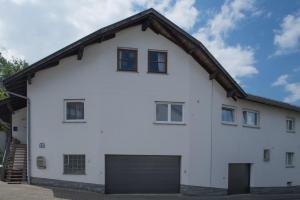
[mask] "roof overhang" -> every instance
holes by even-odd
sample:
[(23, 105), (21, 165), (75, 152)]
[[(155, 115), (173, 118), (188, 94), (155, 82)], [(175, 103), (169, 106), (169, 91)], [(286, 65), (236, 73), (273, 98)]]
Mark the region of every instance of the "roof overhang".
[(247, 95), (244, 99), (248, 101), (254, 102), (267, 105), (269, 106), (273, 106), (278, 108), (285, 109), (293, 111), (300, 112), (300, 107), (283, 102), (270, 99), (254, 95), (250, 94), (247, 94)]
[(11, 116), (14, 111), (22, 108), (26, 106), (26, 102), (18, 100), (20, 99), (15, 99), (8, 98), (0, 100), (0, 119), (4, 121), (5, 122), (10, 123), (11, 121)]

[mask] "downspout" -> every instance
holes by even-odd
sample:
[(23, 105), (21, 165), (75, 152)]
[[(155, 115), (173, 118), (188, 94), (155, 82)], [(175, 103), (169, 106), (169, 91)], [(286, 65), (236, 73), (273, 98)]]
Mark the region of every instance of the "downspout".
[(209, 184), (211, 188), (212, 186), (212, 174), (213, 152), (212, 153), (213, 149), (213, 107), (214, 103), (213, 105), (214, 95), (214, 80), (212, 80), (211, 89), (211, 106), (210, 110), (211, 114), (210, 117), (211, 122), (210, 127), (211, 125), (210, 141), (210, 171)]
[(27, 180), (28, 184), (31, 184), (31, 156), (30, 158), (31, 152), (31, 144), (30, 146), (31, 136), (30, 138), (31, 134), (30, 135), (31, 131), (31, 111), (30, 113), (31, 109), (31, 103), (29, 98), (27, 98)]

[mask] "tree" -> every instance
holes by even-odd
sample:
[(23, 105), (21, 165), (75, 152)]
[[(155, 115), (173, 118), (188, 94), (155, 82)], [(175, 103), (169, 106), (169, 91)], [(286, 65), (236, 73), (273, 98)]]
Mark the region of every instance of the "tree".
[[(9, 60), (2, 56), (1, 51), (0, 53), (0, 81), (10, 76), (27, 67), (28, 67), (28, 63), (25, 60), (14, 58), (11, 60)], [(0, 131), (8, 132), (9, 128), (9, 126), (2, 121), (0, 120)], [(3, 88), (0, 88), (0, 100), (4, 99), (8, 97)]]
[[(0, 80), (2, 80), (10, 76), (27, 67), (28, 67), (28, 63), (24, 60), (16, 58), (14, 58), (11, 60), (9, 60), (2, 56), (1, 51), (0, 53)], [(0, 100), (6, 98), (7, 98), (7, 96), (3, 89), (0, 88)]]

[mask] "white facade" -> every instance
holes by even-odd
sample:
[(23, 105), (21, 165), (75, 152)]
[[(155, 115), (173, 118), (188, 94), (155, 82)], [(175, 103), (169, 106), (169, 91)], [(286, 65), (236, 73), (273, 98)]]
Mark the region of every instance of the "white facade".
[[(295, 112), (243, 100), (236, 101), (226, 97), (226, 92), (215, 80), (209, 80), (208, 74), (195, 60), (176, 45), (162, 36), (154, 33), (148, 28), (144, 33), (139, 25), (117, 33), (115, 38), (104, 42), (86, 47), (82, 60), (78, 61), (75, 56), (63, 59), (58, 66), (38, 72), (27, 87), (27, 94), (31, 101), (31, 176), (36, 177), (99, 184), (105, 184), (105, 171), (104, 154), (154, 155), (181, 155), (181, 184), (186, 185), (227, 188), (229, 163), (251, 163), (251, 186), (285, 186), (289, 180), (295, 185), (300, 185), (300, 163), (299, 126), (300, 114)], [(184, 102), (184, 124), (177, 125), (155, 124), (155, 101)], [(117, 72), (117, 47), (126, 47), (138, 49), (138, 72)], [(69, 123), (64, 121), (64, 99), (83, 99), (85, 106), (85, 121), (81, 123)], [(168, 74), (153, 74), (147, 73), (149, 49), (164, 50), (168, 51)], [(86, 175), (63, 175), (63, 154), (86, 154)], [(245, 108), (259, 111), (260, 117), (260, 128), (251, 128), (242, 126), (242, 112)], [(236, 107), (236, 125), (225, 125), (221, 123), (221, 109), (223, 104)], [(296, 162), (294, 168), (285, 168), (285, 152), (295, 152)], [(287, 116), (296, 118), (296, 133), (287, 133), (285, 124)], [(36, 162), (36, 156), (45, 156), (47, 164), (47, 169), (37, 169)], [(268, 163), (263, 161), (263, 149), (271, 149), (271, 159)], [(14, 119), (13, 123), (24, 123), (19, 119)], [(44, 143), (46, 148), (39, 148), (40, 143)], [(12, 118), (17, 118), (17, 113)]]

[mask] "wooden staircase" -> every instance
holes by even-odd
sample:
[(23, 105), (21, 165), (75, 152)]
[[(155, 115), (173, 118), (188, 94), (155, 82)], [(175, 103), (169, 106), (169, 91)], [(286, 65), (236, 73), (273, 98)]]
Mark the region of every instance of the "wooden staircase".
[(27, 180), (27, 145), (25, 144), (17, 144), (13, 142), (10, 145), (10, 149), (6, 165), (5, 166), (5, 181), (11, 184), (16, 184), (21, 183)]

